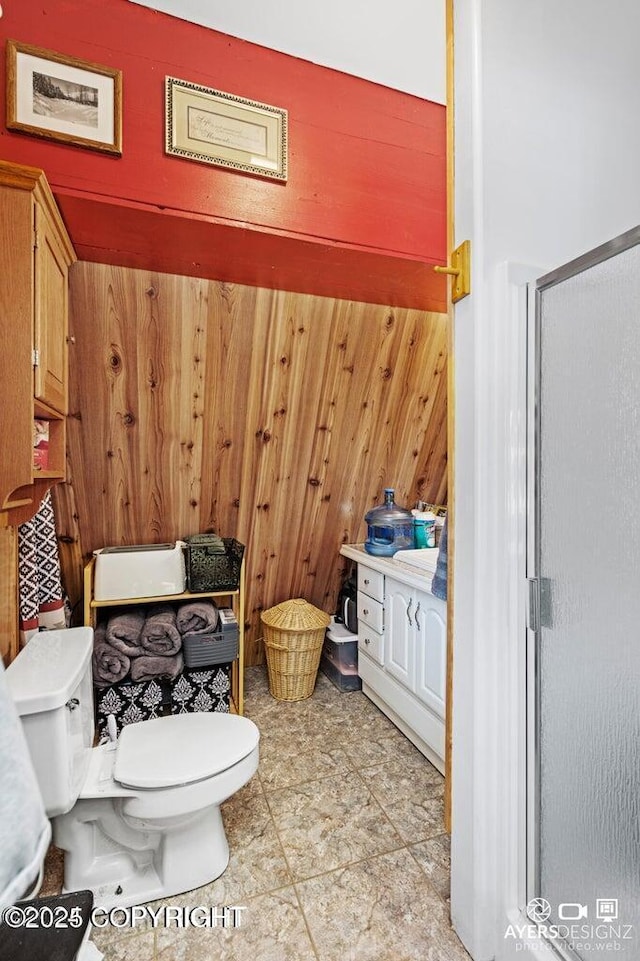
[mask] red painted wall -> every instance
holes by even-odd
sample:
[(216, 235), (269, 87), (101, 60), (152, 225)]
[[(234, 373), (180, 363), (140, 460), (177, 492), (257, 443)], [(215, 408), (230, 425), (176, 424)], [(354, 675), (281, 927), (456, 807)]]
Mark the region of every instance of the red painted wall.
[[(433, 273), (432, 264), (445, 262), (445, 107), (435, 104), (118, 0), (4, 0), (0, 40), (11, 38), (123, 70), (123, 156), (118, 158), (7, 131), (3, 121), (0, 133), (0, 158), (43, 167), (58, 199), (80, 258), (343, 297), (444, 310), (446, 280)], [(289, 181), (285, 184), (164, 155), (164, 76), (169, 75), (283, 107), (289, 110)], [(0, 70), (0, 96), (4, 104), (4, 70)]]

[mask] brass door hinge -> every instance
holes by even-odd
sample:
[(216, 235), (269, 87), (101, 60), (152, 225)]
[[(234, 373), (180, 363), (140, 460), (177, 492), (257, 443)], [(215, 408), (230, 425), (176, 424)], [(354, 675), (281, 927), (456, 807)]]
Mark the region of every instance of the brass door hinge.
[(453, 277), (452, 292), (452, 299), (454, 303), (471, 293), (471, 248), (470, 241), (466, 240), (451, 253), (451, 264), (447, 266), (434, 265), (434, 272), (449, 274)]

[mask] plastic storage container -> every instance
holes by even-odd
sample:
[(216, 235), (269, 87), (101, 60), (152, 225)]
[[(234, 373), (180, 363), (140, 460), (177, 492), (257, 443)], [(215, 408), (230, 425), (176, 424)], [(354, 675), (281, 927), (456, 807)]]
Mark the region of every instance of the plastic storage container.
[(368, 535), (363, 548), (370, 554), (380, 556), (391, 556), (399, 550), (414, 548), (414, 533), (413, 516), (411, 512), (394, 504), (394, 488), (385, 488), (384, 493), (384, 504), (374, 508), (365, 515), (365, 521), (368, 526)]
[(313, 692), (320, 660), (325, 630), (330, 622), (330, 616), (304, 600), (299, 598), (286, 601), (262, 613), (261, 618), (264, 628), (264, 640), (268, 671), (270, 694), (279, 700), (294, 701), (309, 697)]
[(351, 691), (361, 689), (361, 680), (358, 674), (358, 637), (356, 633), (352, 633), (345, 625), (338, 622), (333, 617), (326, 633), (320, 664), (320, 670), (342, 691)]
[(185, 588), (184, 542), (178, 541), (173, 544), (155, 544), (109, 547), (94, 551), (95, 559), (94, 596), (96, 600), (109, 600), (164, 596), (183, 593)]
[(198, 634), (184, 635), (182, 639), (184, 663), (187, 668), (205, 667), (234, 661), (238, 657), (239, 649), (239, 634), (237, 630), (233, 632), (218, 632), (210, 634)]
[(413, 510), (414, 522), (414, 536), (416, 548), (434, 548), (436, 545), (436, 516), (428, 512), (420, 512)]

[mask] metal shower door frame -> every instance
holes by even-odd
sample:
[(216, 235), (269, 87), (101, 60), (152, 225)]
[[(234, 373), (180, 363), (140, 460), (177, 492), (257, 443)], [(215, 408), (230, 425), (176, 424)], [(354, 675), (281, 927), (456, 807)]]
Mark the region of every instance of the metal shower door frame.
[[(527, 827), (526, 888), (527, 905), (532, 899), (545, 897), (541, 889), (540, 844), (540, 782), (541, 778), (540, 709), (540, 659), (539, 655), (540, 629), (545, 617), (545, 588), (541, 581), (541, 515), (540, 500), (541, 478), (541, 326), (543, 296), (546, 291), (640, 244), (640, 225), (541, 277), (529, 288), (527, 332), (527, 578), (529, 587), (526, 660), (527, 664)], [(547, 938), (547, 942), (563, 961), (583, 961), (580, 957), (560, 940)]]

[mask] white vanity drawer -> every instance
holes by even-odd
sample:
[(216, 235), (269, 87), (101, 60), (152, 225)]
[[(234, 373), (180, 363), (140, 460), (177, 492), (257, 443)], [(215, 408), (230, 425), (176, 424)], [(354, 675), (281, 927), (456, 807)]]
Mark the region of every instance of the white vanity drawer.
[(371, 629), (368, 625), (363, 622), (359, 622), (358, 641), (358, 650), (365, 653), (380, 665), (384, 664), (384, 638), (382, 634)]
[(358, 591), (357, 600), (357, 612), (358, 620), (363, 622), (377, 632), (382, 633), (384, 629), (384, 605), (378, 601), (373, 599), (362, 591)]
[(357, 569), (358, 590), (382, 603), (384, 600), (384, 575), (359, 563)]

